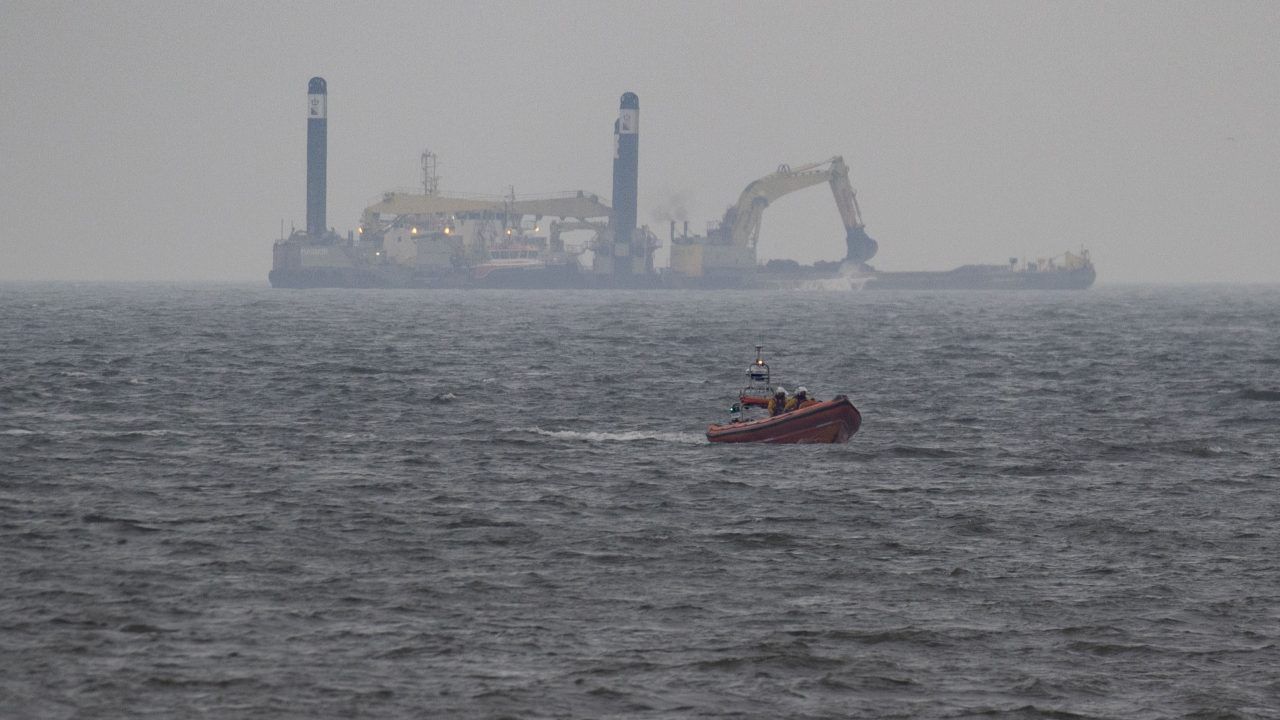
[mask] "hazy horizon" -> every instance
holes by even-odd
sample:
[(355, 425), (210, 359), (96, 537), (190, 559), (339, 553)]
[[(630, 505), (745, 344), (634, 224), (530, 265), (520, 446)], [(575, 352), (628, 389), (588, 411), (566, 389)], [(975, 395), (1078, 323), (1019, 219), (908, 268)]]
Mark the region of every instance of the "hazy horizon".
[[(610, 197), (612, 123), (623, 91), (640, 95), (640, 220), (665, 239), (665, 217), (685, 217), (697, 233), (719, 217), (747, 183), (777, 168), (844, 156), (870, 234), (881, 246), (872, 264), (884, 270), (933, 269), (1090, 249), (1102, 283), (1275, 283), (1280, 265), (1280, 137), (1280, 84), (1276, 83), (1280, 6), (1263, 3), (900, 3), (668, 3), (622, 8), (596, 3), (437, 4), (176, 5), (144, 2), (123, 4), (9, 3), (0, 8), (0, 86), (7, 101), (0, 131), (7, 161), (0, 177), (5, 226), (0, 245), (0, 280), (265, 282), (279, 228), (305, 225), (305, 94), (309, 77), (326, 77), (329, 90), (328, 224), (345, 235), (364, 207), (390, 188), (418, 186), (420, 152), (438, 153), (443, 192), (531, 194), (580, 189)], [(761, 259), (832, 260), (844, 256), (843, 230), (829, 192), (822, 185), (781, 199), (764, 214)]]

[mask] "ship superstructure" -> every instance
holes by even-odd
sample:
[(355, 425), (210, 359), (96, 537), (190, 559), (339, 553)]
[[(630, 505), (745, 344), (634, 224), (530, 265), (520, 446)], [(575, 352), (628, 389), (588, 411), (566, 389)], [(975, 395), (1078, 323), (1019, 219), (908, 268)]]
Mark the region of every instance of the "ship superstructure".
[[(313, 120), (309, 119), (308, 150), (308, 228), (276, 241), (270, 281), (275, 287), (550, 287), (651, 286), (658, 276), (652, 257), (662, 242), (646, 227), (634, 228), (638, 179), (638, 98), (630, 92), (621, 99), (619, 119), (615, 122), (614, 197), (622, 202), (618, 209), (607, 204), (595, 193), (583, 190), (537, 195), (490, 195), (441, 192), (435, 152), (422, 153), (422, 191), (391, 191), (363, 211), (359, 226), (344, 238), (323, 228), (324, 142), (313, 142)], [(310, 222), (319, 196), (319, 221)], [(324, 79), (314, 78), (311, 87), (324, 87)]]

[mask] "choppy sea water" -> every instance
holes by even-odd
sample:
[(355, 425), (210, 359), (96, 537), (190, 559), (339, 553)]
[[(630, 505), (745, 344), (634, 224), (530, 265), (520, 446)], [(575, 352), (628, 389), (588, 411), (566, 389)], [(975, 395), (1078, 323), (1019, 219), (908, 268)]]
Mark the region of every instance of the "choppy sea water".
[[(0, 285), (0, 717), (839, 718), (843, 717), (1280, 718), (1280, 288), (1098, 288), (1080, 293), (711, 293), (283, 291), (241, 286)], [(723, 420), (758, 342), (783, 384), (849, 395), (865, 416), (862, 431), (840, 446), (717, 446), (704, 442), (706, 423)]]

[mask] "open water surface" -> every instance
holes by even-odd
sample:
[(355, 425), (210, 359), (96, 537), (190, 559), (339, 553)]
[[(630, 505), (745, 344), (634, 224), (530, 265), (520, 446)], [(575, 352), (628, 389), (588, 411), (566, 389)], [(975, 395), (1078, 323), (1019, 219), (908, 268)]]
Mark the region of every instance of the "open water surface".
[[(18, 718), (170, 717), (747, 718), (1280, 718), (1280, 288), (1099, 288), (1079, 293), (714, 293), (282, 291), (250, 286), (2, 285), (0, 305), (0, 716)], [(711, 446), (702, 437), (707, 423), (724, 419), (758, 341), (785, 386), (806, 385), (823, 398), (846, 392), (865, 415), (862, 431), (842, 446)]]

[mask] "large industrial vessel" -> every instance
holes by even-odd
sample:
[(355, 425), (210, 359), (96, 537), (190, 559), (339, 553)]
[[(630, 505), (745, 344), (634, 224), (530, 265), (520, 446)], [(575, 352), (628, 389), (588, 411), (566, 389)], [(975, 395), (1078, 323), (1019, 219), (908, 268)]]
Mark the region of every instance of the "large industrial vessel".
[[(798, 167), (780, 166), (775, 171), (750, 183), (720, 221), (709, 225), (705, 235), (689, 235), (687, 221), (679, 235), (674, 221), (669, 228), (670, 264), (666, 269), (654, 267), (654, 252), (663, 242), (646, 226), (637, 227), (639, 103), (635, 93), (623, 93), (614, 127), (613, 207), (602, 202), (598, 195), (584, 190), (541, 196), (442, 194), (433, 152), (422, 153), (422, 192), (390, 192), (364, 210), (358, 228), (342, 237), (326, 227), (327, 84), (317, 76), (308, 85), (307, 227), (275, 241), (270, 282), (274, 287), (431, 288), (794, 288), (828, 284), (869, 289), (1079, 289), (1091, 286), (1096, 274), (1087, 252), (1067, 253), (1062, 260), (1012, 261), (1007, 265), (970, 265), (946, 272), (880, 272), (868, 264), (879, 245), (866, 232), (846, 164), (840, 156)], [(829, 185), (846, 232), (846, 255), (841, 262), (821, 262), (806, 266), (782, 259), (760, 265), (756, 253), (764, 209), (784, 195), (821, 183)]]

